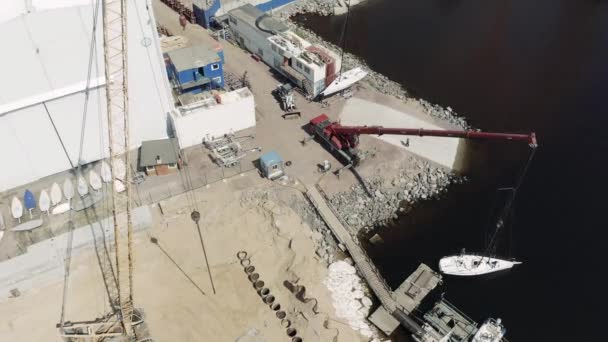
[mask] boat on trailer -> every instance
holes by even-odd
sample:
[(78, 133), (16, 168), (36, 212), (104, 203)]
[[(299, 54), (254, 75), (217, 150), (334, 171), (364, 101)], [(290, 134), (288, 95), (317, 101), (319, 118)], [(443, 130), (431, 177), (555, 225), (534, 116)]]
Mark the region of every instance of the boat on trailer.
[(469, 254), (464, 250), (459, 254), (445, 257), (440, 260), (439, 265), (440, 271), (445, 274), (460, 276), (475, 276), (502, 271), (509, 269), (516, 265), (521, 264), (521, 262), (514, 260), (509, 260), (474, 254)]
[(321, 92), (321, 96), (328, 96), (345, 89), (351, 86), (359, 81), (365, 77), (368, 73), (360, 67), (357, 67), (341, 74)]

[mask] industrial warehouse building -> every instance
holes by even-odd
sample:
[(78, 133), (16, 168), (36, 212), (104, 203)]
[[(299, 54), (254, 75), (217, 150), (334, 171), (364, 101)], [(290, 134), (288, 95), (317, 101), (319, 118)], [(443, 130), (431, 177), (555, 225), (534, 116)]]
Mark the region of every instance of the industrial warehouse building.
[[(95, 9), (91, 0), (2, 0), (0, 4), (0, 39), (7, 48), (0, 56), (0, 152), (4, 160), (11, 164), (0, 173), (0, 191), (7, 190), (71, 168), (71, 164), (86, 164), (108, 157), (108, 144), (101, 8)], [(209, 103), (209, 97), (200, 96), (184, 105), (173, 99), (150, 0), (128, 1), (128, 70), (131, 149), (136, 149), (145, 141), (163, 139), (175, 135), (183, 138), (189, 145), (180, 144), (181, 149), (199, 142), (208, 134), (218, 135), (250, 127), (255, 125), (253, 97), (247, 89), (237, 94), (216, 94), (214, 103)], [(179, 120), (195, 120), (199, 127), (188, 127), (188, 132), (173, 132), (180, 124)], [(229, 107), (239, 114), (223, 118)], [(213, 76), (220, 86), (224, 80)], [(95, 21), (97, 25), (96, 35), (92, 36)], [(64, 147), (70, 158), (65, 156)]]

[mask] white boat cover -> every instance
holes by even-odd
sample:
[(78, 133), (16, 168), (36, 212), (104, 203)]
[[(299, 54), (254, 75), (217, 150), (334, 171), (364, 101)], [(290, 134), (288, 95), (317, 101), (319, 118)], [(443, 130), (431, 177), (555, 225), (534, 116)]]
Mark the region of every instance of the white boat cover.
[(103, 182), (107, 183), (111, 182), (112, 178), (111, 171), (109, 165), (104, 161), (102, 161), (101, 164), (101, 178), (103, 181)]
[(114, 167), (115, 177), (120, 180), (125, 180), (126, 172), (125, 164), (123, 160), (121, 159), (117, 159), (115, 162)]
[(117, 193), (121, 193), (121, 192), (125, 191), (126, 188), (123, 182), (117, 179), (117, 180), (114, 181), (114, 188)]
[(68, 179), (66, 179), (63, 185), (63, 194), (67, 200), (71, 200), (74, 196), (74, 188), (72, 182)]
[(22, 204), (18, 198), (14, 196), (11, 205), (11, 213), (13, 217), (13, 218), (18, 219), (22, 217), (23, 213), (23, 208)]
[(62, 194), (61, 189), (57, 183), (56, 182), (54, 182), (51, 188), (50, 197), (52, 205), (55, 206), (61, 202), (62, 198)]
[(368, 73), (358, 66), (357, 68), (352, 69), (345, 72), (340, 75), (328, 86), (320, 93), (324, 96), (328, 96), (335, 93), (345, 89), (351, 86), (365, 77)]
[(70, 210), (70, 202), (66, 202), (61, 204), (60, 204), (53, 208), (52, 213), (54, 215), (56, 215), (64, 213)]
[(461, 254), (442, 258), (439, 263), (439, 268), (442, 273), (460, 276), (473, 276), (486, 274), (500, 271), (512, 268), (514, 265), (521, 264), (521, 262), (507, 260), (472, 254)]
[(48, 212), (48, 211), (50, 208), (51, 203), (50, 198), (46, 190), (42, 190), (40, 194), (38, 202), (40, 210)]
[(43, 225), (43, 220), (41, 219), (34, 219), (20, 224), (16, 226), (11, 229), (13, 231), (28, 231), (39, 227)]
[(78, 175), (77, 185), (77, 189), (78, 193), (82, 196), (86, 196), (84, 195), (88, 194), (88, 185), (86, 181), (82, 175), (80, 175), (79, 177)]
[(98, 174), (93, 170), (90, 170), (89, 175), (89, 183), (94, 190), (98, 190), (101, 189), (102, 185), (102, 181)]

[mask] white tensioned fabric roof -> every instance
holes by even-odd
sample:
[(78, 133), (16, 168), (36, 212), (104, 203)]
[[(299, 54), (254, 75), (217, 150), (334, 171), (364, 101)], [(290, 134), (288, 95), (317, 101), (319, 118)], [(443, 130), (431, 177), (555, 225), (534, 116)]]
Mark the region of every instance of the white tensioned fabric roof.
[[(2, 45), (0, 57), (0, 115), (84, 90), (86, 85), (95, 0), (1, 0), (0, 5), (0, 41)], [(135, 64), (141, 64), (150, 70), (150, 64), (154, 64), (156, 83), (164, 81), (165, 77), (160, 54), (154, 49), (156, 33), (150, 32), (156, 28), (151, 28), (146, 6), (147, 0), (128, 1), (129, 7), (128, 13), (129, 55), (129, 80), (134, 79), (134, 73), (139, 72), (136, 79), (141, 80), (147, 77), (139, 77), (146, 69), (130, 68)], [(100, 11), (97, 19), (96, 44), (97, 50), (91, 80), (91, 88), (104, 85), (102, 16)], [(152, 46), (144, 47), (139, 44), (133, 44), (135, 38), (138, 42), (144, 39)], [(163, 107), (169, 103), (169, 98), (163, 93)], [(145, 84), (150, 85), (152, 80), (146, 80)], [(135, 3), (138, 10), (133, 11)], [(138, 63), (132, 63), (135, 58)]]
[[(82, 163), (88, 163), (107, 157), (107, 130), (103, 52), (103, 27), (101, 11), (97, 17), (96, 51), (91, 72), (90, 95), (85, 123), (83, 114), (95, 4), (98, 0), (0, 0), (0, 130), (0, 155), (14, 166), (0, 173), (0, 191), (12, 188), (70, 168), (54, 128), (54, 124), (72, 161), (77, 161), (80, 154), (80, 137), (84, 127), (84, 142), (82, 146)], [(174, 109), (150, 0), (128, 0), (128, 70), (131, 149), (139, 146), (142, 141), (167, 138), (167, 114)]]

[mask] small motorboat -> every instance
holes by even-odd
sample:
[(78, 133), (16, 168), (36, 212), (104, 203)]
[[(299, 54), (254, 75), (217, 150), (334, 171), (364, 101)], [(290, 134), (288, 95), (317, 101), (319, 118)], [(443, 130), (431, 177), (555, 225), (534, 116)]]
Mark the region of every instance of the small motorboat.
[(86, 181), (82, 175), (79, 175), (77, 179), (77, 189), (78, 193), (82, 196), (84, 196), (88, 194), (88, 185)]
[(62, 194), (60, 186), (55, 182), (52, 186), (51, 188), (50, 197), (52, 205), (55, 206), (59, 204), (61, 202), (62, 198)]
[(11, 231), (27, 231), (32, 230), (39, 227), (43, 225), (43, 220), (41, 219), (34, 219), (20, 224), (12, 228)]
[(97, 191), (97, 190), (101, 189), (102, 185), (102, 181), (98, 174), (93, 170), (92, 169), (89, 173), (89, 183), (93, 189)]
[(115, 163), (114, 164), (114, 169), (115, 177), (120, 180), (124, 181), (126, 176), (126, 169), (124, 161), (121, 159), (116, 159)]
[(69, 201), (60, 204), (54, 207), (51, 212), (52, 212), (53, 215), (58, 215), (66, 212), (70, 210), (71, 209), (70, 204), (70, 202)]
[(30, 215), (30, 218), (32, 218), (32, 210), (36, 208), (36, 200), (34, 194), (28, 189), (26, 189), (24, 193), (24, 204)]
[(101, 179), (102, 179), (104, 183), (110, 183), (112, 179), (111, 170), (109, 165), (104, 161), (102, 161), (101, 164)]
[(49, 213), (51, 202), (50, 198), (46, 190), (42, 190), (39, 197), (39, 207), (41, 211)]
[(117, 193), (120, 193), (126, 190), (126, 188), (123, 182), (122, 181), (117, 179), (117, 180), (114, 181), (114, 188)]
[(17, 197), (13, 197), (13, 199), (11, 205), (11, 213), (13, 217), (14, 218), (19, 220), (19, 223), (23, 213), (23, 207), (21, 202)]
[(63, 187), (63, 194), (68, 201), (72, 199), (74, 197), (75, 191), (74, 193), (74, 188), (72, 182), (68, 179), (67, 178), (64, 182)]

